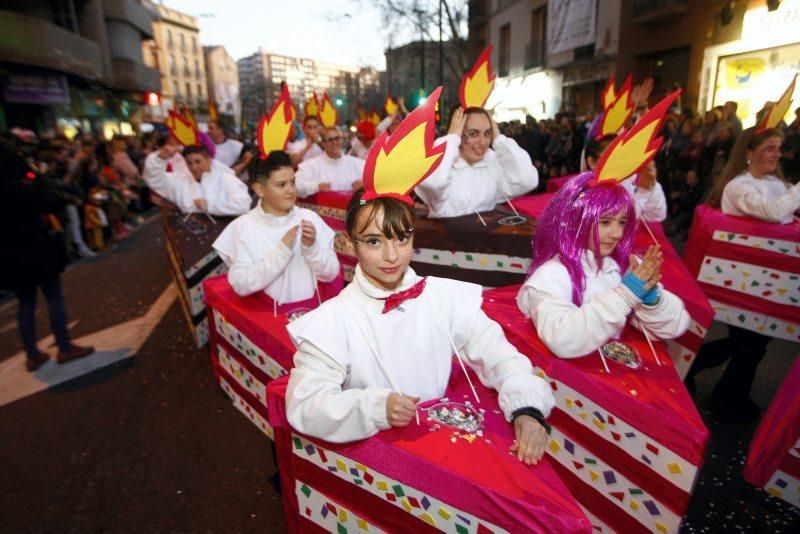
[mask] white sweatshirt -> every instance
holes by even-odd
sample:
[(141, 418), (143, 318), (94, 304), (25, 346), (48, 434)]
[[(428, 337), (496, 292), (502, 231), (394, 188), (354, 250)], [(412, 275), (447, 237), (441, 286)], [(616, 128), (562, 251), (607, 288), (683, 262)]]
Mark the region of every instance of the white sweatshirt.
[(660, 183), (656, 181), (652, 189), (648, 190), (635, 184), (638, 175), (634, 175), (621, 182), (623, 187), (628, 191), (634, 201), (634, 206), (637, 218), (642, 218), (646, 221), (663, 222), (667, 217), (667, 204), (664, 192)]
[[(301, 139), (287, 144), (287, 151), (290, 155), (301, 152), (304, 150), (308, 143), (308, 139)], [(323, 152), (322, 148), (315, 142), (312, 147), (307, 151), (302, 160), (306, 161), (321, 155)]]
[[(353, 282), (335, 298), (290, 324), (287, 328), (297, 348), (286, 395), (288, 420), (298, 431), (333, 442), (346, 442), (366, 438), (388, 427), (386, 402), (395, 385), (402, 394), (421, 397), (421, 401), (436, 399), (444, 395), (450, 376), (453, 354), (445, 329), (447, 328), (466, 363), (476, 371), (481, 382), (498, 390), (500, 406), (508, 421), (515, 410), (525, 407), (535, 407), (547, 417), (555, 403), (548, 383), (533, 374), (531, 363), (506, 340), (499, 325), (487, 317), (481, 309), (481, 286), (442, 278), (428, 277), (426, 287), (420, 296), (387, 313), (382, 314), (383, 300), (392, 293), (373, 286), (357, 265)], [(406, 289), (421, 279), (408, 267), (398, 291)], [(384, 364), (385, 375), (370, 345), (374, 347)]]
[(228, 167), (232, 167), (238, 160), (243, 148), (244, 144), (240, 141), (233, 139), (226, 139), (223, 143), (215, 145), (216, 149), (215, 160), (219, 161)]
[(566, 268), (557, 256), (552, 258), (537, 268), (522, 287), (517, 296), (518, 307), (526, 316), (530, 317), (541, 340), (557, 357), (572, 358), (590, 354), (610, 340), (619, 336), (632, 311), (636, 326), (661, 339), (668, 339), (680, 336), (687, 330), (690, 318), (680, 298), (660, 287), (660, 301), (653, 306), (644, 305), (632, 292), (622, 285), (619, 265), (610, 257), (604, 258), (602, 268), (598, 273), (593, 255), (587, 251), (582, 262), (586, 278), (582, 306), (578, 307), (572, 303), (572, 283)]
[(247, 186), (231, 172), (222, 171), (213, 165), (211, 171), (203, 174), (199, 183), (185, 167), (173, 167), (174, 172), (168, 173), (166, 169), (169, 161), (160, 158), (157, 152), (153, 152), (146, 158), (143, 178), (151, 189), (174, 204), (184, 213), (194, 213), (200, 211), (194, 204), (194, 199), (203, 198), (207, 204), (207, 210), (211, 215), (232, 216), (243, 214), (249, 210), (252, 202)]
[[(286, 216), (278, 217), (267, 213), (258, 205), (251, 210), (230, 223), (212, 245), (228, 267), (228, 280), (235, 292), (242, 297), (262, 290), (280, 304), (302, 301), (313, 297), (316, 290), (314, 275), (320, 281), (333, 281), (339, 273), (339, 263), (333, 248), (334, 232), (317, 214), (309, 210), (296, 207)], [(311, 222), (316, 228), (316, 241), (310, 248), (302, 244), (300, 228), (292, 247), (283, 245), (282, 238), (291, 227), (299, 225), (302, 220)]]
[(435, 145), (448, 144), (441, 163), (435, 172), (415, 188), (416, 193), (430, 209), (429, 217), (435, 218), (454, 217), (471, 214), (475, 211), (482, 212), (494, 209), (498, 203), (505, 201), (505, 196), (512, 198), (525, 194), (534, 189), (538, 183), (538, 172), (532, 164), (529, 154), (519, 147), (515, 141), (501, 134), (494, 139), (492, 146), (481, 161), (470, 165), (460, 156), (459, 149), (461, 137), (455, 134), (450, 134), (436, 140)]
[(724, 214), (739, 216), (751, 216), (771, 223), (790, 224), (793, 220), (793, 213), (800, 208), (800, 183), (790, 187), (776, 176), (768, 175), (761, 179), (754, 178), (751, 173), (747, 172), (732, 179), (725, 187), (721, 201), (721, 208)]
[(331, 183), (331, 191), (351, 191), (353, 182), (362, 179), (365, 160), (344, 154), (335, 159), (329, 157), (325, 152), (317, 157), (301, 162), (295, 175), (298, 198), (305, 198), (319, 191), (319, 183)]

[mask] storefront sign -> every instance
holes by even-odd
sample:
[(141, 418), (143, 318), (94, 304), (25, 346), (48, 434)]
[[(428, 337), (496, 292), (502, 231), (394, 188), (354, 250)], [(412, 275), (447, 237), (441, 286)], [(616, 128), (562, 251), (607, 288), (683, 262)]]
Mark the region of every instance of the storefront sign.
[(548, 6), (547, 39), (547, 50), (550, 55), (594, 43), (596, 38), (596, 0), (561, 0), (556, 2), (550, 2)]
[(797, 39), (800, 26), (800, 0), (782, 0), (777, 10), (771, 11), (764, 5), (747, 11), (744, 15), (741, 40), (758, 40), (768, 36), (771, 40), (785, 36), (789, 41)]
[(5, 101), (11, 103), (48, 105), (55, 104), (69, 104), (69, 97), (66, 77), (62, 75), (9, 75), (5, 80), (3, 88), (3, 94)]

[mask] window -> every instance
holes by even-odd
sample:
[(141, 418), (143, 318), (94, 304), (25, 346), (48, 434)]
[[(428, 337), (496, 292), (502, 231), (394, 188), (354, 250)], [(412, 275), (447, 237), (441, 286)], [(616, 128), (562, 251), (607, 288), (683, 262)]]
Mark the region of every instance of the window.
[(201, 74), (200, 71), (199, 62), (196, 58), (194, 61), (195, 73), (195, 75), (199, 78)]
[(510, 23), (503, 25), (500, 29), (500, 36), (499, 59), (498, 73), (501, 77), (509, 75), (510, 59)]
[(545, 65), (546, 45), (546, 31), (547, 9), (546, 5), (532, 11), (531, 26), (531, 39), (526, 52), (526, 68), (533, 68)]
[(186, 94), (189, 99), (193, 98), (192, 97), (192, 93), (191, 86), (189, 82), (185, 82)]
[(197, 94), (199, 98), (202, 98), (203, 94), (202, 88), (201, 84), (197, 84)]
[(176, 97), (180, 97), (181, 94), (179, 82), (178, 81), (174, 81), (173, 83), (174, 89), (174, 94)]
[(174, 44), (173, 35), (171, 29), (167, 29), (167, 41), (170, 46)]

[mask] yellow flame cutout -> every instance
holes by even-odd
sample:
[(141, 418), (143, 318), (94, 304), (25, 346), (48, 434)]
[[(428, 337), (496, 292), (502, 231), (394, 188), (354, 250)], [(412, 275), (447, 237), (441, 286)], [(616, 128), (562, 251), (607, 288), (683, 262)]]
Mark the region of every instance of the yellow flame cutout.
[(370, 114), (368, 118), (376, 127), (380, 124), (381, 120), (381, 118), (377, 111), (373, 110)]
[(612, 75), (609, 80), (602, 94), (601, 99), (602, 106), (604, 110), (608, 109), (613, 103), (617, 99), (615, 85), (616, 81), (614, 76)]
[(337, 111), (331, 101), (327, 93), (325, 93), (319, 115), (322, 125), (326, 127), (335, 127), (337, 122)]
[(183, 115), (171, 109), (165, 123), (174, 138), (181, 144), (185, 146), (193, 146), (198, 144), (199, 138), (197, 130), (193, 123)]
[(384, 109), (387, 115), (388, 116), (392, 116), (396, 114), (399, 110), (399, 106), (396, 101), (392, 96), (387, 96), (386, 101), (385, 99)]
[(596, 178), (598, 182), (613, 180), (621, 181), (634, 174), (646, 165), (657, 153), (663, 141), (663, 137), (657, 137), (667, 111), (672, 103), (680, 94), (679, 90), (667, 96), (640, 119), (632, 129), (615, 139), (603, 155), (595, 169)]
[(758, 131), (775, 128), (779, 125), (788, 111), (791, 105), (797, 77), (796, 74), (792, 81), (777, 102), (775, 102), (766, 115), (759, 126)]
[(483, 107), (488, 99), (493, 89), (495, 82), (495, 76), (491, 69), (490, 58), (490, 54), (492, 48), (490, 44), (482, 53), (477, 60), (473, 67), (462, 79), (460, 89), (460, 101), (462, 107)]
[(625, 124), (633, 110), (633, 105), (631, 99), (631, 90), (628, 86), (606, 110), (601, 129), (600, 135), (616, 134)]
[(308, 99), (305, 105), (305, 116), (319, 116), (319, 106), (317, 100), (316, 95), (312, 94)]
[(276, 104), (269, 116), (262, 116), (259, 125), (258, 138), (259, 149), (262, 155), (267, 156), (271, 151), (284, 149), (288, 138), (291, 126), (291, 110), (286, 107), (291, 105), (282, 98)]

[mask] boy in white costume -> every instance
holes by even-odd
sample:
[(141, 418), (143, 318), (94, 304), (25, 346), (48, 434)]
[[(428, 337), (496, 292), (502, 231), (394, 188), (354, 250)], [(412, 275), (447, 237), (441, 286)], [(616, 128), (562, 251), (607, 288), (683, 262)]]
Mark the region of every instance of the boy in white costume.
[(682, 301), (659, 285), (663, 255), (658, 246), (651, 246), (641, 261), (631, 258), (635, 218), (632, 198), (619, 182), (646, 164), (657, 151), (613, 153), (614, 148), (632, 139), (644, 148), (650, 140), (637, 137), (647, 124), (660, 123), (669, 103), (678, 95), (672, 95), (655, 107), (642, 119), (643, 123), (612, 143), (604, 160), (591, 171), (573, 178), (559, 190), (543, 214), (534, 241), (535, 253), (531, 267), (532, 273), (517, 295), (517, 303), (521, 311), (531, 318), (540, 338), (557, 357), (570, 358), (591, 354), (610, 340), (618, 337), (631, 314), (637, 326), (656, 337), (663, 339), (678, 337), (686, 331), (690, 320)]
[(260, 200), (255, 207), (229, 224), (213, 245), (228, 267), (228, 281), (238, 295), (243, 296), (262, 291), (279, 304), (298, 302), (312, 298), (317, 290), (316, 281), (330, 282), (338, 276), (340, 267), (333, 248), (334, 232), (315, 212), (295, 206), (296, 194), (294, 174), (289, 155), (282, 151), (273, 151), (267, 158), (254, 160), (249, 169), (254, 177), (253, 189)]
[[(290, 423), (299, 431), (334, 442), (344, 442), (367, 438), (384, 429), (408, 425), (414, 418), (418, 402), (442, 397), (448, 384), (454, 351), (462, 355), (484, 383), (498, 389), (500, 406), (508, 421), (513, 421), (517, 439), (511, 451), (522, 461), (532, 465), (541, 459), (547, 435), (544, 420), (555, 403), (549, 386), (534, 374), (530, 362), (507, 342), (498, 324), (488, 318), (481, 309), (481, 288), (477, 285), (433, 277), (419, 278), (409, 266), (413, 251), (413, 203), (407, 195), (441, 160), (442, 149), (432, 148), (434, 133), (433, 109), (439, 90), (412, 112), (389, 139), (384, 134), (375, 142), (368, 158), (364, 176), (367, 192), (356, 191), (347, 209), (347, 233), (358, 259), (354, 280), (341, 294), (286, 327), (298, 349), (287, 389), (287, 416)], [(384, 167), (376, 171), (377, 152), (388, 145), (390, 152), (417, 123), (425, 126), (425, 151), (414, 155), (424, 162), (405, 159), (397, 165), (383, 161)]]

